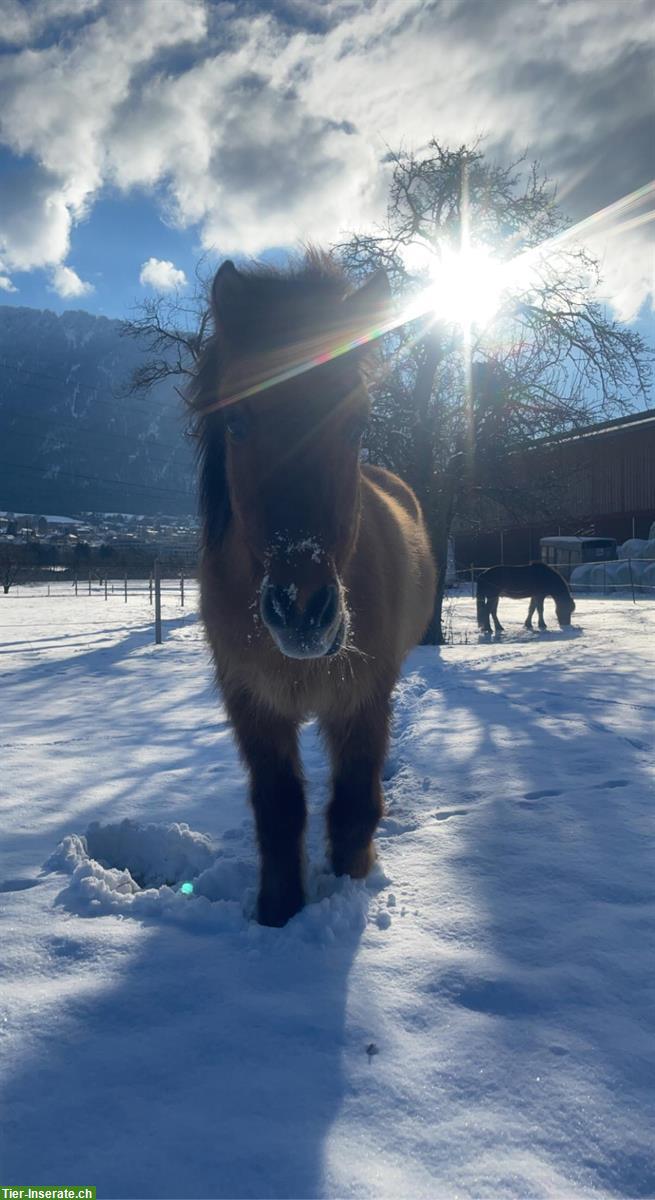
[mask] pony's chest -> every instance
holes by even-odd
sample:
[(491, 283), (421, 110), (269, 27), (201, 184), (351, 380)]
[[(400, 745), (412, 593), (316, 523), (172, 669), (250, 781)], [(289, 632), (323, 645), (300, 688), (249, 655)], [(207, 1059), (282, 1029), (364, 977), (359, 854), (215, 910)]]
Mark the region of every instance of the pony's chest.
[(315, 716), (327, 716), (347, 713), (352, 707), (356, 707), (356, 698), (361, 688), (361, 681), (355, 679), (352, 665), (345, 657), (337, 656), (331, 661), (306, 661), (289, 659), (274, 651), (265, 669), (260, 662), (253, 663), (253, 670), (244, 672), (244, 680), (261, 703), (294, 720), (302, 720)]

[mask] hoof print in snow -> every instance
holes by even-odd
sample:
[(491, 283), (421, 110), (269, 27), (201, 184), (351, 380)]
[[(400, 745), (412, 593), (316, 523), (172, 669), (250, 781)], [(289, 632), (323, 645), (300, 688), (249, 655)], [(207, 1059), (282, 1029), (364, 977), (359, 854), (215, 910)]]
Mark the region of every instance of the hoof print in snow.
[(0, 881), (0, 893), (7, 893), (28, 890), (36, 886), (41, 882), (39, 879), (27, 878), (14, 878), (9, 880)]

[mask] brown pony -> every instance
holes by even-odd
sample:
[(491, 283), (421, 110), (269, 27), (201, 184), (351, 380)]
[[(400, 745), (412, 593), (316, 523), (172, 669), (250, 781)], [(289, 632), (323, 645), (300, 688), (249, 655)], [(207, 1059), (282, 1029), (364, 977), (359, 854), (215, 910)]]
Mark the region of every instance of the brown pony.
[(421, 636), (433, 609), (434, 565), (419, 505), (409, 486), (385, 470), (360, 464), (359, 446), (370, 408), (363, 374), (366, 333), (388, 316), (389, 287), (382, 271), (353, 294), (328, 256), (310, 251), (300, 268), (283, 273), (262, 269), (243, 273), (227, 260), (216, 273), (212, 293), (214, 332), (199, 366), (190, 399), (198, 415), (204, 536), (201, 572), (202, 613), (225, 703), (250, 777), (261, 864), (258, 918), (262, 924), (281, 926), (303, 906), (302, 846), (306, 810), (298, 745), (299, 724), (315, 713), (331, 755), (333, 778), (328, 824), (332, 866), (336, 874), (364, 878), (375, 859), (371, 841), (382, 812), (381, 772), (387, 744), (391, 694), (404, 656)]

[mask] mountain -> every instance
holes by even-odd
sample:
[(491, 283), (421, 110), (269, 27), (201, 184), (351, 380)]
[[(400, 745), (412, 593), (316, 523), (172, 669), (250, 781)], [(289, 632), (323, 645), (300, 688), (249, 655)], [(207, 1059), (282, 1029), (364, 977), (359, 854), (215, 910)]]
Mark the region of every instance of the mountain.
[(148, 396), (131, 397), (127, 391), (132, 371), (145, 359), (144, 351), (131, 339), (120, 336), (121, 322), (74, 310), (58, 316), (50, 311), (0, 305), (0, 511), (70, 513), (88, 510), (179, 514), (195, 512), (195, 476), (191, 443), (185, 436), (186, 418), (184, 406), (170, 381), (155, 387)]

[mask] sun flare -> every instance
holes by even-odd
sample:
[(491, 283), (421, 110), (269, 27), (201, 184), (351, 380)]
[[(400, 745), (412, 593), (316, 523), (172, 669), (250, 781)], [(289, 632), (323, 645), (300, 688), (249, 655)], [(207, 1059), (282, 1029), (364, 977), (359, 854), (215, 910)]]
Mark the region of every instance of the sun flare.
[(407, 269), (429, 274), (430, 282), (421, 294), (420, 305), (423, 312), (431, 311), (437, 319), (455, 323), (464, 326), (480, 326), (489, 322), (500, 308), (504, 292), (508, 285), (508, 264), (499, 261), (486, 246), (463, 246), (457, 250), (446, 248), (438, 252), (427, 244), (414, 243), (403, 256)]

